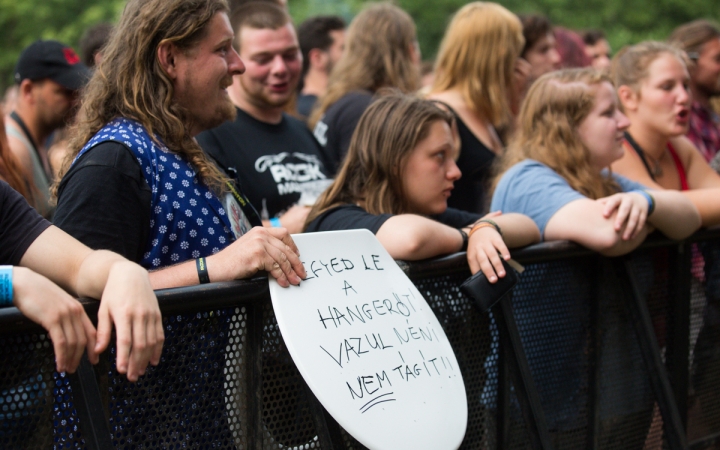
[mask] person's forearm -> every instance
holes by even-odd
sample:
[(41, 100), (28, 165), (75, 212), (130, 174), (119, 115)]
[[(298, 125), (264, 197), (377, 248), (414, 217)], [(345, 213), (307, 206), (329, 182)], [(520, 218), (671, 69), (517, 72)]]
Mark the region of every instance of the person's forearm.
[[(628, 240), (624, 240), (619, 236), (614, 245), (601, 249), (595, 249), (604, 256), (617, 256), (629, 253), (641, 245), (647, 236), (652, 230), (652, 229), (646, 226), (639, 231), (635, 237)], [(622, 233), (621, 232), (617, 232), (618, 236)]]
[(88, 297), (97, 299), (101, 298), (111, 272), (117, 272), (121, 275), (128, 274), (136, 272), (141, 273), (145, 271), (140, 266), (127, 260), (118, 254), (104, 250), (90, 252), (84, 259), (81, 264), (77, 274), (74, 292), (80, 297)]
[(512, 213), (508, 213), (492, 218), (498, 225), (501, 229), (503, 234), (503, 239), (508, 248), (513, 248), (522, 247), (536, 243), (540, 241), (540, 233), (538, 228), (534, 221), (524, 214)]
[(701, 224), (701, 218), (698, 211), (689, 199), (680, 192), (669, 190), (663, 191), (651, 191), (650, 194), (654, 197), (655, 203), (655, 211), (647, 218), (649, 222), (664, 234), (672, 239), (683, 239), (687, 237), (697, 230)]
[(697, 189), (682, 191), (681, 194), (689, 198), (698, 211), (700, 215), (702, 226), (707, 227), (714, 226), (720, 224), (720, 202), (717, 201), (720, 196), (720, 189), (714, 188), (710, 189)]
[(413, 260), (425, 259), (444, 254), (454, 253), (461, 250), (462, 242), (462, 236), (458, 230), (430, 219), (418, 215), (404, 214), (391, 217), (382, 226), (376, 235), (378, 239), (394, 259)]
[(195, 260), (191, 260), (186, 262), (161, 269), (149, 272), (149, 277), (152, 288), (156, 290), (161, 289), (175, 287), (190, 286), (199, 284), (199, 278)]

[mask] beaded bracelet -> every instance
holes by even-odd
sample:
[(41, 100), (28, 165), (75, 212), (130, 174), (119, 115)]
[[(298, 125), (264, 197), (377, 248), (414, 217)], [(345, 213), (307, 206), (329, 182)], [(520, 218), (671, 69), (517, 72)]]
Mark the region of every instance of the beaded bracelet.
[(8, 265), (0, 266), (0, 307), (13, 306), (13, 287), (12, 280), (13, 270), (13, 266)]
[(280, 219), (276, 217), (274, 217), (269, 220), (272, 227), (282, 227), (282, 225)]
[(209, 274), (207, 269), (206, 260), (205, 258), (197, 258), (196, 261), (196, 266), (198, 274), (200, 284), (205, 284), (210, 283)]
[(647, 216), (650, 216), (653, 212), (655, 208), (655, 202), (654, 198), (648, 191), (642, 190), (634, 190), (629, 192), (633, 193), (637, 193), (645, 197), (648, 202), (648, 211)]
[(500, 227), (495, 221), (488, 219), (479, 219), (473, 226), (470, 231), (468, 235), (470, 237), (476, 231), (484, 227), (494, 227), (497, 232), (502, 236), (502, 232)]

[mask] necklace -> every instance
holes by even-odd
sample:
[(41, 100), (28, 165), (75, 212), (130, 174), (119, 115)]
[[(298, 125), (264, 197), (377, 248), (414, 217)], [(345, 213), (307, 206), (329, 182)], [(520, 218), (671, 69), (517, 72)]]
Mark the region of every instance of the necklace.
[[(624, 134), (626, 140), (639, 156), (653, 180), (663, 176), (663, 172), (661, 162), (665, 158), (666, 151), (663, 152), (660, 158), (656, 158), (643, 150), (627, 131)], [(648, 161), (653, 164), (648, 164)]]

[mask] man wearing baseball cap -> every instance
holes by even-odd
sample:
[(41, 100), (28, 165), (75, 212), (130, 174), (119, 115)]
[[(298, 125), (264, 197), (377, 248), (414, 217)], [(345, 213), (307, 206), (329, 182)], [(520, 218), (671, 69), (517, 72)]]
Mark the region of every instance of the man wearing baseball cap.
[(19, 89), (17, 105), (6, 120), (5, 125), (10, 147), (18, 163), (26, 171), (29, 190), (32, 196), (32, 204), (44, 217), (51, 217), (52, 209), (49, 203), (49, 187), (52, 182), (52, 172), (49, 161), (46, 142), (53, 131), (64, 126), (68, 121), (73, 113), (78, 91), (88, 80), (90, 73), (73, 49), (57, 41), (35, 41), (22, 52), (15, 68), (14, 77)]

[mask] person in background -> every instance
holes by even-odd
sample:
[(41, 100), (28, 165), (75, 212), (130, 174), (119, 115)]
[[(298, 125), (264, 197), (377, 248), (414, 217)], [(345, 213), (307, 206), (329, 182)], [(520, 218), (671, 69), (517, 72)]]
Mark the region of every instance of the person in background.
[(324, 95), (327, 88), (328, 78), (333, 68), (342, 55), (344, 47), (346, 25), (344, 20), (337, 16), (317, 16), (306, 19), (298, 28), (298, 39), (302, 54), (303, 63), (301, 76), (302, 80), (299, 86), (300, 92), (297, 102), (297, 113), (306, 120), (318, 98)]
[(715, 24), (707, 20), (696, 20), (676, 28), (669, 38), (669, 42), (685, 51), (690, 61), (688, 68), (692, 98), (689, 121), (688, 137), (708, 162), (713, 162), (716, 167), (719, 161), (716, 157), (720, 151), (720, 114), (712, 109), (710, 101), (713, 96), (720, 96), (720, 28)]
[[(516, 112), (527, 75), (527, 63), (519, 58), (524, 43), (521, 23), (515, 15), (499, 4), (487, 2), (474, 2), (466, 5), (457, 12), (449, 24), (436, 60), (435, 79), (428, 98), (442, 102), (454, 112), (461, 142), (460, 154), (457, 163), (463, 176), (458, 182), (447, 204), (451, 207), (475, 213), (487, 212), (488, 202), (487, 190), (492, 162), (504, 150), (500, 132), (511, 128), (513, 119), (512, 112)], [(517, 79), (517, 73), (524, 70), (523, 76)]]
[(330, 75), (327, 91), (311, 114), (308, 124), (320, 144), (325, 148), (331, 175), (335, 174), (341, 165), (348, 148), (351, 137), (361, 115), (372, 101), (375, 93), (382, 88), (393, 87), (407, 93), (414, 92), (420, 87), (419, 65), (421, 60), (414, 22), (405, 11), (389, 3), (377, 3), (367, 7), (356, 16), (348, 28), (343, 55)]
[(86, 66), (92, 69), (102, 60), (102, 50), (109, 39), (113, 29), (113, 25), (106, 22), (100, 22), (86, 29), (81, 38), (79, 43), (81, 59)]
[(31, 204), (45, 217), (52, 216), (53, 208), (50, 202), (50, 186), (54, 179), (48, 154), (47, 140), (54, 131), (66, 125), (74, 113), (78, 91), (87, 82), (90, 72), (71, 48), (57, 41), (36, 41), (22, 52), (15, 68), (14, 77), (19, 89), (17, 103), (15, 109), (5, 121), (5, 127), (11, 149), (29, 182), (32, 199)]
[(579, 68), (591, 66), (591, 59), (586, 55), (585, 45), (580, 35), (576, 32), (563, 27), (555, 27), (553, 31), (556, 41), (556, 47), (561, 58), (560, 68)]
[(302, 59), (295, 31), (290, 17), (285, 10), (269, 2), (254, 2), (238, 8), (230, 18), (235, 34), (235, 44), (246, 67), (245, 73), (234, 78), (228, 92), (236, 110), (235, 119), (198, 135), (197, 140), (204, 151), (216, 160), (221, 167), (230, 173), (235, 173), (244, 187), (251, 204), (259, 211), (266, 226), (284, 227), (291, 233), (300, 233), (310, 206), (330, 182), (322, 147), (317, 142), (304, 123), (284, 112), (286, 105), (295, 92), (300, 75)]
[(421, 64), (421, 88), (420, 92), (427, 94), (432, 86), (434, 82), (435, 78), (435, 61), (423, 61)]
[(519, 15), (522, 25), (525, 41), (524, 46), (521, 52), (521, 57), (530, 63), (530, 83), (546, 73), (559, 69), (561, 62), (561, 58), (556, 45), (556, 41), (550, 21), (545, 16), (539, 15)]
[(357, 229), (367, 229), (373, 232), (394, 259), (417, 260), (467, 250), (468, 265), (473, 273), (482, 270), (492, 284), (506, 274), (499, 258), (510, 259), (509, 247), (519, 247), (538, 242), (538, 230), (526, 216), (494, 213), (484, 216), (448, 208), (447, 200), (461, 174), (455, 162), (457, 151), (456, 139), (452, 131), (453, 115), (442, 108), (440, 104), (396, 92), (379, 97), (363, 114), (353, 135), (347, 156), (334, 182), (322, 195), (309, 214), (305, 232)]
[(596, 69), (605, 71), (609, 71), (611, 58), (611, 47), (604, 34), (601, 30), (589, 30), (582, 33), (582, 38), (585, 45), (585, 52), (591, 62), (591, 66)]
[(17, 85), (11, 85), (5, 90), (2, 101), (2, 117), (6, 119), (15, 108), (17, 103), (18, 87)]
[(16, 159), (14, 154), (10, 150), (4, 127), (0, 127), (0, 180), (5, 181), (12, 188), (23, 196), (29, 203), (32, 199), (29, 182)]
[[(625, 137), (625, 156), (612, 166), (612, 170), (654, 189), (663, 189), (682, 192), (698, 209), (704, 226), (720, 225), (720, 205), (717, 200), (720, 193), (720, 175), (711, 168), (703, 155), (686, 136), (691, 114), (691, 78), (687, 68), (687, 57), (684, 51), (665, 43), (645, 42), (621, 50), (612, 60), (612, 73), (623, 109), (630, 119), (631, 124)], [(719, 426), (720, 408), (717, 400), (720, 396), (717, 381), (720, 376), (720, 276), (720, 247), (712, 242), (705, 242), (692, 249), (692, 281), (704, 284), (706, 296), (701, 328), (694, 346), (692, 380), (695, 396), (699, 401), (700, 417), (712, 428)]]
[(613, 59), (611, 71), (623, 110), (631, 122), (625, 133), (624, 147), (626, 151), (612, 166), (613, 172), (634, 180), (652, 189), (669, 189), (681, 191), (694, 203), (700, 213), (703, 226), (720, 225), (720, 206), (717, 201), (720, 176), (712, 170), (703, 156), (685, 135), (689, 126), (691, 103), (690, 80), (684, 52), (669, 44), (649, 41), (622, 49)]

